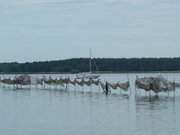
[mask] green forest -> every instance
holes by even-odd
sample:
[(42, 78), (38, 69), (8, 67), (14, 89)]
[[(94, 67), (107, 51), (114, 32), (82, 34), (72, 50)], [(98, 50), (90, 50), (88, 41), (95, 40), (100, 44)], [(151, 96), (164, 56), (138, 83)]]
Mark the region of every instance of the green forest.
[[(163, 71), (180, 71), (180, 58), (94, 58), (92, 61), (92, 71), (97, 72), (144, 72)], [(34, 62), (20, 63), (14, 62), (12, 63), (0, 63), (0, 73), (58, 73), (69, 73), (88, 72), (89, 70), (89, 58), (75, 58), (71, 59), (53, 61)]]

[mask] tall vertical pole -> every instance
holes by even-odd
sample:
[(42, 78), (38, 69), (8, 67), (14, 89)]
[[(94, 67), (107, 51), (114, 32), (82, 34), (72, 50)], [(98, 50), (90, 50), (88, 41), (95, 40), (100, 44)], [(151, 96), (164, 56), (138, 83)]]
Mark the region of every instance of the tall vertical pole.
[(90, 48), (89, 50), (89, 56), (90, 54), (89, 63), (89, 72), (92, 73), (92, 52)]

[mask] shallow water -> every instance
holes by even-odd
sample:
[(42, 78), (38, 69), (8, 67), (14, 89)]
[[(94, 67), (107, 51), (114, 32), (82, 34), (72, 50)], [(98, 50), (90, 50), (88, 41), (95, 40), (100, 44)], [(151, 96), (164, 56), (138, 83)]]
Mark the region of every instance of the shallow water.
[[(4, 89), (0, 88), (0, 133), (4, 135), (51, 135), (49, 134), (58, 135), (92, 135), (90, 134), (99, 135), (108, 135), (112, 134), (114, 135), (118, 134), (125, 135), (155, 135), (153, 134), (162, 135), (176, 135), (180, 134), (180, 129), (178, 128), (180, 124), (180, 93), (177, 88), (175, 99), (172, 92), (169, 97), (166, 93), (162, 93), (157, 96), (153, 94), (150, 99), (143, 91), (138, 91), (136, 98), (133, 83), (137, 74), (104, 74), (100, 77), (105, 80), (114, 81), (125, 81), (130, 80), (132, 93), (126, 92), (114, 92), (113, 90), (111, 95), (105, 96), (102, 92), (97, 90), (99, 88), (93, 87), (91, 89), (87, 88), (83, 90), (79, 88), (66, 90), (57, 90), (53, 89), (39, 90), (35, 89), (29, 90), (13, 90), (9, 88)], [(178, 81), (180, 80), (180, 74), (163, 74), (167, 79)], [(157, 75), (159, 74), (138, 74), (138, 76), (146, 76)]]

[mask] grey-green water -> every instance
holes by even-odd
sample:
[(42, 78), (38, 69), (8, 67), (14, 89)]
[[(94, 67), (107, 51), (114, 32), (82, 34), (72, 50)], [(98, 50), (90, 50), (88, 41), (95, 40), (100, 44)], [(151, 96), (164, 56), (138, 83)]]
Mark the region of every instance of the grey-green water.
[[(13, 90), (8, 88), (4, 89), (0, 88), (0, 134), (5, 135), (93, 135), (165, 135), (179, 135), (180, 131), (179, 127), (180, 123), (180, 93), (177, 88), (175, 100), (171, 92), (169, 98), (167, 93), (159, 94), (159, 98), (153, 94), (151, 99), (148, 98), (143, 91), (138, 92), (138, 96), (135, 98), (133, 85), (136, 74), (105, 74), (100, 77), (109, 80), (114, 81), (118, 80), (125, 81), (129, 78), (131, 82), (132, 93), (130, 96), (128, 92), (114, 92), (110, 95), (106, 96), (96, 89), (99, 89), (95, 87), (91, 89), (87, 88), (83, 90), (79, 88), (75, 89), (71, 88), (67, 91), (63, 90), (55, 90), (51, 89), (41, 90), (34, 89), (30, 90)], [(180, 74), (164, 74), (165, 77), (169, 79), (179, 81), (180, 79)], [(139, 76), (146, 76), (157, 75), (159, 74), (139, 74)]]

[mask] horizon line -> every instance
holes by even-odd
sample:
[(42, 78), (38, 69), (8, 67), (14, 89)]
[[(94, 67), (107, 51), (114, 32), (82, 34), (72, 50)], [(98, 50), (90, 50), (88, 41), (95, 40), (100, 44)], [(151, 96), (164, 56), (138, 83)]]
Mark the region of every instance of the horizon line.
[[(17, 61), (12, 61), (4, 62), (0, 62), (0, 64), (8, 64), (13, 63), (22, 64), (29, 63), (44, 62), (50, 62), (59, 61), (63, 61), (77, 59), (89, 59), (89, 57), (74, 57), (70, 58), (58, 59), (41, 60), (27, 61), (21, 61), (23, 62)], [(175, 59), (180, 58), (180, 56), (178, 57), (92, 57), (92, 59)]]

